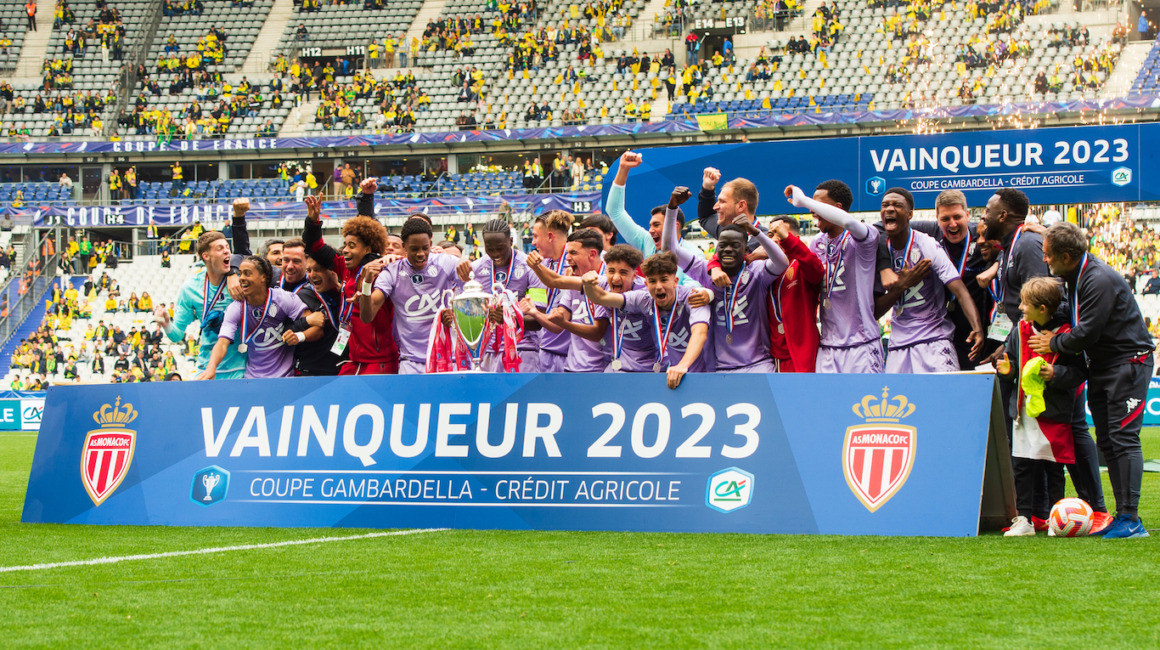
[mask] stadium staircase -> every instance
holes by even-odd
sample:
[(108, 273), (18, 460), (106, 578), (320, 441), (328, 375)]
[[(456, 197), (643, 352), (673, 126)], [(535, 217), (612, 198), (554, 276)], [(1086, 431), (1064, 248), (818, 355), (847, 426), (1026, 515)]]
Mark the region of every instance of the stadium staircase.
[(36, 31), (26, 31), (24, 42), (14, 76), (11, 80), (14, 84), (28, 80), (37, 81), (41, 79), (41, 72), (46, 56), (53, 29), (53, 7), (46, 2), (38, 6), (36, 21)]
[(243, 70), (248, 73), (264, 73), (268, 71), (279, 48), (279, 38), (294, 15), (294, 4), (289, 0), (275, 0), (243, 66)]
[(1130, 42), (1123, 50), (1118, 63), (1105, 84), (1101, 96), (1105, 98), (1123, 97), (1130, 94), (1135, 80), (1154, 44), (1152, 40)]
[(307, 135), (307, 129), (313, 122), (315, 113), (321, 101), (315, 92), (311, 101), (304, 101), (296, 108), (291, 110), (282, 125), (278, 135), (279, 138), (300, 137)]
[[(447, 0), (425, 0), (410, 27), (406, 33), (405, 42), (401, 47), (409, 53), (409, 45), (412, 38), (417, 38), (422, 41), (423, 33), (429, 21), (433, 20), (439, 17), (447, 4)], [(414, 63), (409, 62), (413, 67)]]
[[(11, 370), (12, 356), (22, 339), (26, 339), (40, 327), (46, 313), (45, 301), (51, 290), (58, 283), (55, 281), (45, 286), (47, 287), (35, 301), (35, 307), (27, 313), (25, 319), (15, 331), (9, 340), (0, 351), (0, 367), (8, 374)], [(85, 281), (85, 277), (72, 277), (71, 283), (79, 290)], [(3, 388), (7, 390), (7, 383)]]

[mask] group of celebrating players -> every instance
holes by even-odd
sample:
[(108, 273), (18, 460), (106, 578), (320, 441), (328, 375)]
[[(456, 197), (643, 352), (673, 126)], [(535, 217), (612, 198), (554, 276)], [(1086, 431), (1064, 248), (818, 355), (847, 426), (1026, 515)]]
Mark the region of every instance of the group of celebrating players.
[[(1061, 493), (1065, 463), (1081, 496), (1103, 515), (1098, 530), (1114, 538), (1147, 535), (1135, 514), (1142, 470), (1139, 434), (1154, 348), (1127, 282), (1089, 253), (1087, 239), (1076, 225), (1062, 222), (1046, 229), (1029, 219), (1028, 197), (1016, 189), (1000, 189), (989, 199), (980, 222), (972, 223), (964, 194), (952, 189), (937, 196), (935, 221), (911, 221), (915, 199), (902, 187), (884, 192), (878, 224), (868, 225), (850, 214), (854, 194), (842, 180), (824, 180), (809, 196), (793, 184), (783, 190), (789, 204), (809, 210), (821, 232), (806, 245), (796, 217), (780, 215), (767, 227), (757, 223), (758, 189), (744, 177), (728, 181), (716, 192), (722, 174), (712, 167), (704, 169), (696, 219), (717, 244), (712, 259), (682, 239), (689, 188), (675, 187), (642, 228), (624, 209), (629, 172), (643, 162), (639, 153), (623, 153), (604, 216), (591, 217), (574, 230), (574, 215), (557, 209), (536, 217), (531, 235), (535, 250), (526, 254), (513, 246), (512, 224), (495, 218), (482, 227), (483, 256), (473, 262), (435, 249), (428, 215), (415, 212), (395, 235), (374, 218), (375, 179), (362, 182), (357, 216), (344, 222), (340, 251), (323, 242), (319, 198), (309, 196), (303, 237), (283, 243), (280, 267), (250, 252), (243, 199), (234, 203), (233, 246), (220, 231), (204, 233), (196, 245), (205, 268), (183, 286), (173, 318), (160, 309), (156, 319), (174, 342), (194, 320), (201, 324), (200, 378), (258, 378), (319, 375), (416, 374), (466, 368), (444, 296), (473, 280), (495, 297), (479, 355), (482, 369), (494, 372), (661, 372), (674, 390), (688, 372), (936, 373), (993, 364), (1000, 374), (1013, 445), (1020, 516), (1011, 530), (1024, 535)], [(1123, 521), (1106, 516), (1095, 452), (1076, 393), (1083, 380)], [(1034, 361), (1040, 389), (1025, 390), (1026, 364)], [(878, 319), (891, 311), (886, 344)]]

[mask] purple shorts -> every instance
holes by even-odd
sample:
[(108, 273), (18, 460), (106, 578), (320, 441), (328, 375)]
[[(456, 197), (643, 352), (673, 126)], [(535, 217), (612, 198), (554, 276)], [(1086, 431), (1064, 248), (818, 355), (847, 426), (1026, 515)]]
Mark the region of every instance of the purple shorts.
[[(539, 356), (539, 351), (533, 350), (519, 350), (520, 360), (519, 372), (522, 374), (527, 373), (536, 373), (540, 372)], [(484, 354), (481, 360), (481, 369), (487, 372), (502, 373), (504, 372), (501, 360), (501, 355), (488, 349)]]
[(957, 353), (952, 343), (946, 339), (919, 343), (895, 349), (890, 350), (886, 362), (886, 372), (893, 374), (923, 374), (959, 371)]
[(749, 365), (737, 368), (725, 369), (718, 368), (716, 372), (720, 373), (746, 374), (757, 373), (776, 373), (776, 366), (772, 358), (767, 358)]
[(408, 359), (400, 359), (399, 366), (399, 375), (407, 375), (426, 374), (426, 362), (422, 362)]
[(564, 372), (564, 367), (566, 359), (566, 355), (558, 354), (542, 350), (539, 353), (539, 372), (547, 373), (552, 372), (556, 373), (560, 372)]
[(880, 340), (875, 339), (856, 346), (840, 348), (821, 346), (817, 354), (816, 373), (879, 374), (883, 372), (883, 352)]

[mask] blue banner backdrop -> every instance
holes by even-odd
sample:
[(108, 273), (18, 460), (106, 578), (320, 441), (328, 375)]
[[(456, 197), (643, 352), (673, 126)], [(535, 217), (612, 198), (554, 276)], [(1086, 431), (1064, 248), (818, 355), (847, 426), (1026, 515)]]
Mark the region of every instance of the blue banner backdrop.
[[(796, 184), (808, 191), (824, 180), (835, 178), (847, 182), (854, 192), (854, 211), (878, 211), (886, 189), (900, 185), (914, 194), (917, 208), (931, 209), (938, 194), (945, 189), (961, 189), (972, 206), (983, 206), (998, 187), (1013, 187), (1026, 192), (1033, 204), (1160, 200), (1160, 124), (1128, 125), (964, 132), (938, 134), (836, 138), (643, 149), (643, 164), (630, 175), (625, 207), (644, 226), (652, 206), (664, 202), (675, 185), (684, 185), (698, 191), (705, 166), (721, 169), (723, 182), (739, 176), (755, 181), (760, 192), (758, 214), (803, 213), (786, 202), (782, 192), (787, 184)], [(685, 212), (695, 214), (694, 202), (688, 203)], [(614, 176), (619, 161), (609, 173)]]
[[(977, 534), (993, 385), (991, 376), (771, 375), (689, 375), (678, 390), (665, 389), (662, 376), (540, 374), (396, 376), (82, 386), (50, 389), (27, 492), (22, 521), (89, 524), (268, 526), (409, 527), (969, 536)], [(955, 395), (955, 417), (946, 418), (947, 395)]]

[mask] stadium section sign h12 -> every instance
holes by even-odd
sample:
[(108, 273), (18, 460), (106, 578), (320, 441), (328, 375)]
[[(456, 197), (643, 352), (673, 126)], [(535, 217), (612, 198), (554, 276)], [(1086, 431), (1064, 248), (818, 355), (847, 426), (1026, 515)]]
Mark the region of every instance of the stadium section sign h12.
[(23, 512), (25, 522), (150, 525), (409, 527), (971, 536), (985, 523), (1006, 521), (1011, 514), (1010, 470), (993, 451), (1007, 448), (1001, 422), (995, 430), (994, 377), (978, 375), (919, 376), (897, 375), (690, 375), (676, 392), (640, 376), (543, 374), (340, 377), (63, 387), (50, 389)]

